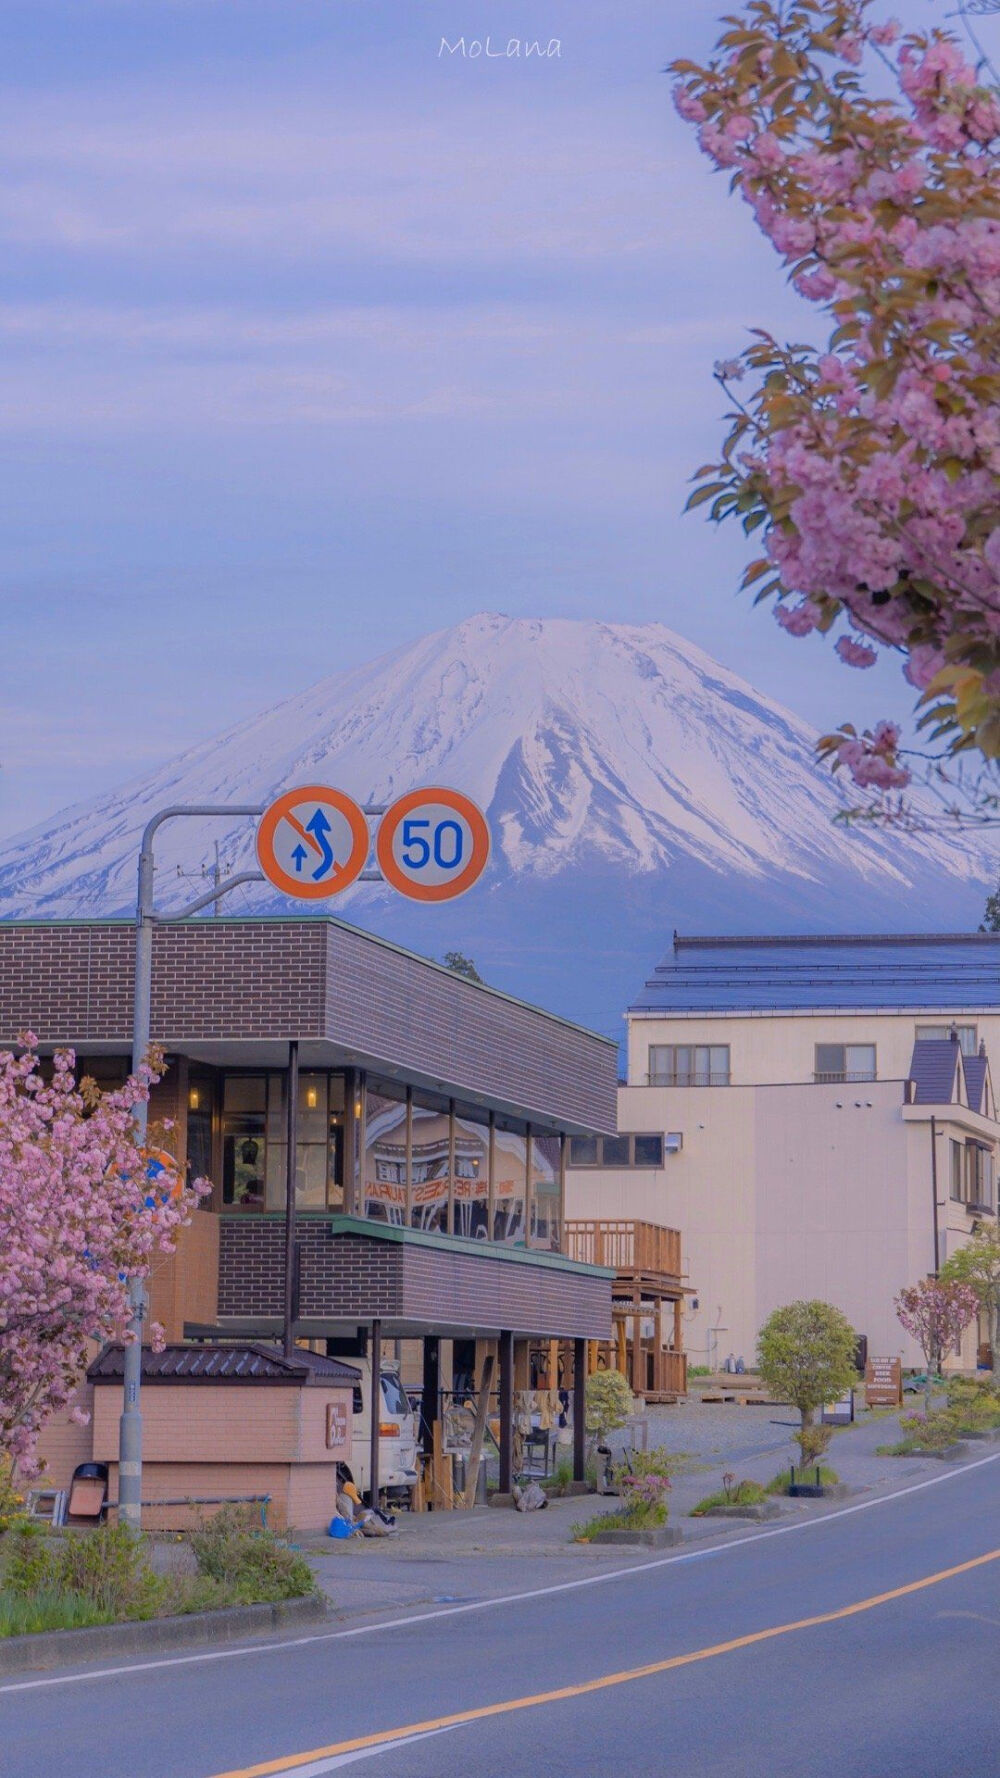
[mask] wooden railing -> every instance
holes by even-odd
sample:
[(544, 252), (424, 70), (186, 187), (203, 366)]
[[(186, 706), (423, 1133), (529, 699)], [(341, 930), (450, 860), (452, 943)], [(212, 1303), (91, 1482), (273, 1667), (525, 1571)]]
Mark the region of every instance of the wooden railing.
[(571, 1258), (581, 1262), (610, 1267), (621, 1273), (656, 1274), (676, 1278), (681, 1274), (681, 1237), (679, 1231), (642, 1221), (620, 1220), (567, 1220), (564, 1225), (564, 1251)]

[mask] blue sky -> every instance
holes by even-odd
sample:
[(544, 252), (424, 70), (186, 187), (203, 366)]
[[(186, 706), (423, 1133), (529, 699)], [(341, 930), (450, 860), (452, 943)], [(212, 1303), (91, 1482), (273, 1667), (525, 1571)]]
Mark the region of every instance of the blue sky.
[[(819, 642), (792, 642), (736, 592), (744, 548), (682, 509), (690, 469), (714, 453), (722, 402), (710, 372), (756, 322), (802, 334), (803, 316), (743, 206), (729, 197), (672, 111), (663, 66), (672, 55), (707, 52), (718, 7), (700, 0), (126, 0), (6, 0), (0, 15), (0, 77), (6, 169), (0, 188), (0, 499), (3, 509), (0, 833), (8, 833), (153, 763), (324, 675), (480, 609), (668, 623), (820, 725), (906, 707), (896, 668), (847, 674)], [(441, 42), (487, 35), (560, 40), (558, 58), (485, 61), (439, 54)], [(932, 0), (909, 0), (894, 9), (921, 26), (943, 16)]]

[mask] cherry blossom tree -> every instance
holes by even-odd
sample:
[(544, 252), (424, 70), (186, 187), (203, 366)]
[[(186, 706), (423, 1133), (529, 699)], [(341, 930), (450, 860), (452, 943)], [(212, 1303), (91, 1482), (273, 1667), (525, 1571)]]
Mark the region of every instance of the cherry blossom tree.
[(955, 1346), (977, 1312), (978, 1300), (975, 1291), (966, 1283), (930, 1277), (901, 1291), (895, 1300), (896, 1315), (905, 1332), (917, 1341), (924, 1355), (927, 1374), (926, 1392), (929, 1400), (931, 1374), (939, 1374), (944, 1353)]
[(127, 1338), (130, 1316), (128, 1278), (147, 1275), (155, 1251), (172, 1251), (179, 1229), (209, 1186), (202, 1180), (189, 1186), (158, 1164), (136, 1140), (133, 1112), (159, 1078), (163, 1061), (156, 1055), (118, 1090), (103, 1092), (87, 1077), (77, 1081), (73, 1051), (56, 1053), (49, 1080), (42, 1076), (35, 1035), (28, 1033), (19, 1051), (0, 1053), (0, 1454), (29, 1474), (34, 1470), (37, 1439), (44, 1422), (69, 1403), (88, 1362), (88, 1342)]
[[(752, 0), (727, 21), (708, 65), (675, 61), (675, 105), (716, 167), (725, 170), (783, 261), (795, 290), (823, 312), (829, 332), (822, 345), (785, 344), (759, 328), (741, 355), (716, 365), (716, 375), (734, 403), (720, 461), (700, 468), (689, 505), (709, 504), (713, 520), (740, 519), (747, 533), (760, 529), (763, 551), (743, 575), (791, 636), (835, 632), (834, 651), (848, 667), (869, 668), (883, 649), (897, 652), (916, 699), (929, 758), (948, 761), (971, 750), (992, 763), (1000, 756), (1000, 101), (946, 30), (903, 36), (897, 22), (871, 18), (871, 0)], [(913, 776), (895, 721), (859, 733), (848, 723), (821, 741), (820, 752), (865, 790), (898, 796)]]

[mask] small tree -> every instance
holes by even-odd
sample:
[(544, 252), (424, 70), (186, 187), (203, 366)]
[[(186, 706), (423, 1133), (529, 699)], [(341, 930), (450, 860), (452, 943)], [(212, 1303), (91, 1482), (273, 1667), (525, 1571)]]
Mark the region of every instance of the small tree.
[(991, 1352), (991, 1363), (994, 1376), (1000, 1371), (1000, 1275), (1000, 1227), (993, 1221), (984, 1221), (966, 1244), (950, 1257), (941, 1270), (941, 1282), (963, 1284), (974, 1292), (978, 1308), (983, 1316)]
[(91, 1079), (76, 1080), (73, 1052), (56, 1053), (49, 1082), (40, 1073), (35, 1036), (26, 1035), (20, 1053), (0, 1053), (0, 1409), (0, 1457), (31, 1470), (40, 1429), (54, 1413), (68, 1404), (86, 1368), (89, 1341), (125, 1338), (130, 1321), (129, 1277), (147, 1275), (154, 1250), (172, 1251), (178, 1230), (209, 1185), (201, 1180), (187, 1187), (178, 1175), (151, 1180), (149, 1151), (137, 1144), (132, 1112), (158, 1078), (158, 1057), (116, 1091), (102, 1093)]
[(816, 1460), (829, 1442), (830, 1432), (814, 1423), (815, 1411), (843, 1394), (855, 1378), (856, 1333), (844, 1315), (835, 1307), (820, 1300), (797, 1301), (772, 1312), (758, 1335), (758, 1369), (767, 1388), (772, 1395), (791, 1402), (800, 1414), (800, 1429), (797, 1435), (803, 1467)]
[(919, 1344), (924, 1356), (926, 1369), (926, 1397), (929, 1404), (932, 1373), (939, 1376), (944, 1352), (955, 1345), (976, 1313), (977, 1296), (967, 1283), (929, 1277), (901, 1291), (895, 1299), (896, 1314), (904, 1330)]
[(453, 950), (444, 954), (443, 961), (448, 969), (465, 979), (481, 985), (485, 985), (482, 978), (477, 969), (473, 960), (457, 950)]
[(983, 920), (978, 928), (979, 932), (1000, 933), (1000, 881), (997, 887), (987, 898), (984, 909)]
[(633, 1394), (626, 1377), (617, 1370), (595, 1371), (586, 1381), (586, 1429), (591, 1438), (591, 1446), (604, 1445), (610, 1432), (625, 1425), (633, 1410)]

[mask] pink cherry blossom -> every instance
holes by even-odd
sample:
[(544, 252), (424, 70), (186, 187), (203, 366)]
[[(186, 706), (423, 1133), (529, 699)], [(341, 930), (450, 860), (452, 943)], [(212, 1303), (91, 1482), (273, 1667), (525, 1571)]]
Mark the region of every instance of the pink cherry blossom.
[(39, 1430), (55, 1411), (67, 1406), (86, 1367), (89, 1341), (127, 1338), (129, 1321), (128, 1278), (147, 1275), (154, 1252), (171, 1252), (179, 1229), (209, 1185), (203, 1180), (188, 1186), (178, 1177), (168, 1190), (148, 1182), (149, 1156), (136, 1142), (133, 1112), (159, 1077), (156, 1057), (118, 1090), (102, 1093), (90, 1082), (77, 1080), (73, 1052), (56, 1054), (48, 1083), (41, 1077), (36, 1037), (28, 1033), (19, 1052), (0, 1052), (0, 1247), (5, 1259), (0, 1274), (0, 1452), (31, 1473)]
[[(685, 106), (700, 106), (699, 143), (747, 204), (801, 294), (826, 311), (828, 339), (814, 347), (784, 345), (761, 329), (741, 355), (747, 382), (720, 461), (702, 473), (727, 491), (719, 505), (757, 531), (773, 576), (763, 588), (788, 634), (829, 633), (843, 664), (868, 668), (882, 648), (896, 651), (909, 684), (923, 696), (948, 664), (962, 669), (962, 695), (936, 705), (937, 732), (952, 751), (979, 744), (993, 758), (1000, 725), (1000, 279), (1000, 96), (982, 81), (951, 32), (938, 26), (902, 39), (897, 21), (872, 18), (875, 0), (817, 0), (809, 8), (747, 0), (741, 13), (728, 19), (712, 62), (677, 69)], [(889, 743), (845, 729), (824, 750), (860, 782), (895, 789), (910, 776)], [(844, 79), (843, 68), (864, 69), (866, 53), (878, 78), (867, 88), (863, 72)], [(779, 52), (790, 73), (777, 84), (772, 75)], [(887, 93), (886, 66), (896, 72), (897, 94)]]

